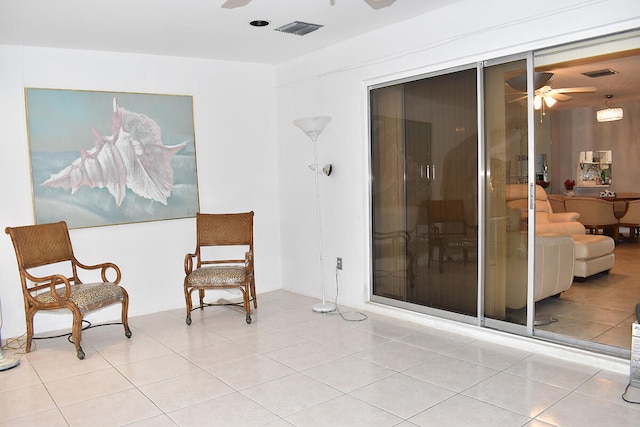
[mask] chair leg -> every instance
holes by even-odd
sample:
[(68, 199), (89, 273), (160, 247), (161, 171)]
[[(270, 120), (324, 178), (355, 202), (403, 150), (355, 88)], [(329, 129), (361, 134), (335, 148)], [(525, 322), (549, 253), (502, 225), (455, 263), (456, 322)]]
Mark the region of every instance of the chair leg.
[(127, 293), (123, 287), (121, 289), (123, 293), (122, 310), (121, 317), (125, 332), (125, 336), (129, 338), (133, 335), (129, 327), (128, 322), (128, 310), (129, 298)]
[(251, 315), (250, 298), (249, 300), (250, 294), (250, 285), (248, 284), (243, 287), (239, 287), (243, 295), (243, 304), (245, 309), (246, 315), (246, 323), (249, 324), (252, 322)]
[(33, 319), (35, 314), (36, 313), (31, 311), (27, 311), (26, 316), (26, 327), (27, 331), (26, 338), (26, 345), (25, 352), (28, 353), (31, 351), (31, 348), (33, 336)]
[(204, 308), (204, 304), (205, 290), (203, 289), (199, 289), (199, 293), (200, 309), (203, 310)]
[(189, 325), (192, 323), (191, 314), (192, 306), (192, 302), (191, 293), (194, 289), (190, 289), (185, 285), (184, 289), (186, 305), (187, 314), (186, 317), (186, 324)]
[(254, 309), (257, 309), (257, 298), (255, 288), (255, 282), (253, 278), (253, 276), (250, 281), (251, 297), (252, 295), (254, 305)]
[(86, 356), (81, 346), (82, 324), (82, 315), (78, 309), (74, 307), (76, 309), (71, 309), (73, 316), (72, 336), (72, 340), (75, 345), (77, 357), (82, 360)]

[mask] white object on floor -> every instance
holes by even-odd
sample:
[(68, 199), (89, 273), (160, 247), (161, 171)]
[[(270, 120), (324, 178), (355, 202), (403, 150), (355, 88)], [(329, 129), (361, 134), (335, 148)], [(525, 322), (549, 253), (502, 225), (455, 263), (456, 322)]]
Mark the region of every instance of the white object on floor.
[[(13, 356), (5, 356), (1, 347), (1, 333), (0, 336), (0, 372), (14, 367), (20, 364), (20, 360)], [(0, 332), (2, 327), (2, 315), (1, 302), (0, 305)]]

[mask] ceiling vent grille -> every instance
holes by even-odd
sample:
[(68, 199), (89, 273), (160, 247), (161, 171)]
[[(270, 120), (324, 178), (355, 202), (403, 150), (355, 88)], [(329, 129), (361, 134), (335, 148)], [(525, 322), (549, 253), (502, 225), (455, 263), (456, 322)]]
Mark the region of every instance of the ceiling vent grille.
[(295, 21), (290, 23), (275, 29), (275, 30), (280, 32), (302, 36), (319, 29), (323, 25), (313, 24), (299, 21)]
[(582, 74), (588, 77), (594, 78), (613, 75), (618, 73), (619, 72), (609, 69), (601, 69), (603, 70), (598, 70), (586, 72)]

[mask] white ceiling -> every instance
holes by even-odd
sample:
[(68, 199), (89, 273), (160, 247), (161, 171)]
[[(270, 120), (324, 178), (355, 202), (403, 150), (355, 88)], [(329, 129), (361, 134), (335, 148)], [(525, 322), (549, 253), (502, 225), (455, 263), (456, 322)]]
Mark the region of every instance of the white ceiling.
[[(463, 0), (0, 0), (0, 44), (124, 52), (275, 64), (414, 17)], [(615, 95), (614, 102), (640, 101), (640, 77), (638, 57), (621, 58), (608, 62), (545, 68), (555, 74), (551, 84), (553, 88), (584, 86), (595, 86), (599, 89), (593, 94), (574, 94), (572, 100), (556, 104), (555, 109), (567, 109), (604, 104), (606, 93)], [(320, 29), (303, 36), (282, 33), (274, 29), (294, 21), (300, 21), (323, 25)], [(620, 72), (615, 76), (592, 79), (582, 76), (581, 72), (608, 67)], [(257, 19), (270, 21), (269, 27), (250, 27), (249, 22)], [(248, 3), (244, 6), (233, 8), (222, 7), (226, 3)], [(376, 9), (369, 5), (387, 6)]]
[[(536, 72), (547, 72), (552, 74), (551, 79), (545, 83), (553, 89), (595, 88), (595, 92), (565, 92), (571, 99), (564, 101), (559, 101), (550, 109), (555, 110), (568, 110), (589, 107), (603, 108), (608, 101), (610, 106), (619, 106), (619, 104), (640, 102), (640, 58), (636, 49), (612, 54), (565, 62), (536, 68)], [(526, 91), (519, 88), (513, 88), (506, 84), (505, 89), (508, 102), (516, 102), (526, 103)], [(615, 72), (615, 74), (592, 78), (583, 74), (607, 69)], [(611, 99), (607, 100), (606, 95), (612, 95)]]
[[(596, 93), (580, 93), (570, 94), (572, 100), (557, 103), (554, 109), (570, 109), (594, 106), (603, 107), (607, 100), (606, 95), (613, 95), (610, 103), (612, 107), (621, 103), (640, 102), (640, 76), (639, 69), (640, 59), (635, 51), (630, 51), (628, 56), (617, 55), (613, 58), (598, 58), (591, 61), (564, 64), (559, 66), (552, 66), (544, 69), (555, 74), (549, 84), (554, 88), (589, 87), (596, 87)], [(596, 71), (605, 69), (614, 70), (616, 74), (608, 76), (592, 78), (581, 74), (587, 72)]]
[[(229, 9), (221, 7), (226, 0), (0, 0), (0, 44), (95, 50), (204, 58), (274, 64), (428, 12), (461, 0), (381, 0), (376, 4), (376, 0), (251, 0), (246, 6)], [(294, 20), (323, 25), (320, 29), (301, 37), (273, 30)], [(251, 20), (269, 20), (270, 26), (259, 28), (248, 25)], [(388, 7), (374, 9), (368, 3), (378, 6), (391, 3)], [(237, 3), (246, 3), (248, 0), (231, 0)]]

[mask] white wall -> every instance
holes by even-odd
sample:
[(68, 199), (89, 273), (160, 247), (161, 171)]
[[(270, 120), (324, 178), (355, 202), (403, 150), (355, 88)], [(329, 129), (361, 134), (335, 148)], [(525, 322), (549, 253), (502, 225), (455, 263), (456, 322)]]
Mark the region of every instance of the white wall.
[[(640, 125), (636, 118), (640, 116), (640, 103), (636, 102), (616, 103), (624, 110), (624, 120), (602, 123), (597, 123), (594, 118), (599, 107), (584, 108), (555, 112), (550, 116), (554, 131), (552, 134), (554, 166), (552, 187), (554, 193), (562, 193), (564, 189), (563, 182), (568, 179), (578, 180), (579, 164), (578, 154), (583, 151), (612, 150), (612, 183), (609, 189), (615, 192), (638, 192), (637, 164), (640, 160)], [(597, 187), (587, 188), (581, 188), (575, 187), (576, 195), (598, 195), (602, 189)]]
[[(10, 46), (0, 46), (0, 133), (2, 140), (0, 147), (0, 198), (0, 226), (4, 227), (30, 224), (34, 221), (25, 112), (24, 87), (33, 87), (193, 95), (200, 208), (201, 212), (255, 211), (255, 239), (257, 291), (262, 292), (281, 288), (280, 227), (278, 207), (278, 183), (275, 130), (275, 96), (273, 67), (265, 65), (179, 58)], [(123, 284), (130, 294), (130, 316), (174, 308), (184, 308), (183, 279), (183, 262), (185, 253), (193, 251), (195, 244), (195, 222), (193, 218), (70, 230), (76, 256), (84, 263), (95, 263), (108, 260), (118, 263), (123, 273)], [(24, 312), (14, 253), (9, 236), (0, 237), (0, 295), (3, 318), (2, 334), (4, 338), (19, 336), (25, 331)], [(36, 333), (69, 327), (69, 315), (37, 314)], [(119, 311), (116, 307), (94, 314), (88, 319), (95, 321), (118, 319)]]
[(360, 307), (368, 300), (370, 282), (369, 243), (369, 183), (367, 110), (366, 89), (368, 85), (439, 70), (637, 27), (640, 23), (640, 3), (635, 0), (517, 2), (505, 0), (482, 1), (466, 0), (436, 11), (279, 65), (276, 69), (278, 112), (279, 157), (280, 169), (280, 206), (283, 228), (282, 258), (289, 261), (283, 271), (283, 287), (303, 294), (320, 296), (317, 228), (314, 208), (313, 177), (304, 166), (311, 162), (311, 143), (291, 123), (295, 118), (313, 115), (328, 115), (334, 117), (318, 140), (320, 163), (332, 161), (336, 170), (331, 177), (322, 179), (322, 217), (325, 266), (325, 279), (331, 300), (335, 295), (334, 265), (338, 255), (344, 259), (344, 269), (339, 275), (339, 303)]
[[(0, 173), (3, 181), (1, 226), (33, 223), (23, 86), (193, 95), (201, 211), (256, 210), (257, 292), (281, 288), (317, 297), (321, 295), (313, 175), (307, 168), (313, 157), (310, 139), (291, 124), (295, 118), (321, 114), (334, 117), (318, 140), (319, 163), (332, 162), (335, 168), (331, 177), (321, 179), (325, 276), (329, 298), (335, 297), (334, 265), (337, 255), (344, 258), (344, 268), (340, 275), (340, 302), (360, 307), (369, 296), (369, 253), (367, 85), (640, 26), (640, 3), (635, 0), (542, 0), (522, 6), (511, 0), (465, 0), (452, 6), (273, 67), (249, 64), (162, 57), (0, 46), (0, 136)], [(131, 298), (131, 315), (184, 306), (182, 291), (182, 258), (194, 245), (194, 220), (187, 219), (78, 230), (71, 231), (77, 253), (86, 255), (88, 263), (106, 258), (120, 263)], [(15, 260), (8, 236), (0, 240), (0, 293), (4, 316), (3, 337), (17, 336), (24, 331), (22, 300), (18, 287)], [(54, 316), (45, 315), (36, 323), (40, 330), (57, 329), (66, 323)], [(101, 312), (104, 317), (114, 318), (117, 314)], [(96, 249), (94, 241), (101, 240), (104, 244)]]

